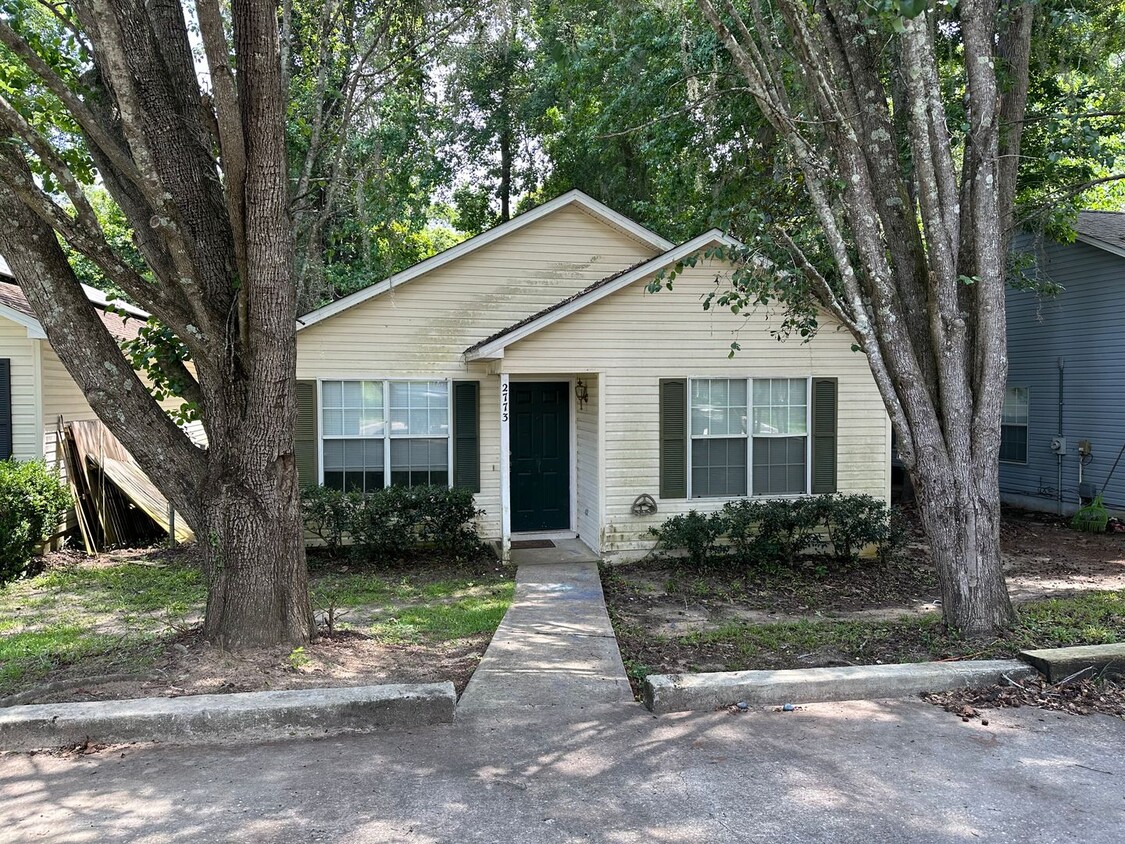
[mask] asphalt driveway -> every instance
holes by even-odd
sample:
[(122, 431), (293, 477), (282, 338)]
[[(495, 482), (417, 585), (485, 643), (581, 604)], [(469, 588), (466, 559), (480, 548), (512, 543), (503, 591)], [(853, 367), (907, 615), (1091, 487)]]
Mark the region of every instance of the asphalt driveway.
[(230, 748), (135, 747), (70, 757), (13, 755), (0, 758), (0, 830), (5, 841), (100, 842), (492, 842), (912, 842), (919, 841), (1120, 842), (1125, 823), (1125, 721), (1104, 716), (1079, 717), (1026, 709), (989, 713), (990, 726), (966, 722), (922, 701), (817, 704), (792, 713), (761, 711), (654, 717), (636, 705), (497, 709), (452, 725), (407, 732)]

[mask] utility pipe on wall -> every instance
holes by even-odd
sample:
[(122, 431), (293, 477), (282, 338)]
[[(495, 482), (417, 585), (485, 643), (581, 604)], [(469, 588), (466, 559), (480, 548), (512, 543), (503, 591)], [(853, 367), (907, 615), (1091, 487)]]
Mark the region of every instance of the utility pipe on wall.
[[(1060, 356), (1057, 360), (1058, 371), (1057, 434), (1060, 438), (1064, 436), (1064, 375), (1065, 363), (1064, 358)], [(1063, 458), (1061, 454), (1057, 454), (1057, 480), (1056, 489), (1057, 511), (1060, 516), (1063, 512), (1062, 491), (1062, 476)]]

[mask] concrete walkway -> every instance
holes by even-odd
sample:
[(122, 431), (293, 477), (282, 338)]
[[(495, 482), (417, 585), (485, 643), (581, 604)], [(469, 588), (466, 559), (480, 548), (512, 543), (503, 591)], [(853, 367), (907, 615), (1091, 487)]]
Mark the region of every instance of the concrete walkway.
[(515, 599), (497, 630), (481, 662), (459, 702), (456, 716), (458, 721), (499, 710), (543, 710), (565, 720), (580, 718), (583, 710), (596, 706), (633, 704), (633, 697), (606, 609), (597, 567), (594, 563), (551, 563), (518, 566)]

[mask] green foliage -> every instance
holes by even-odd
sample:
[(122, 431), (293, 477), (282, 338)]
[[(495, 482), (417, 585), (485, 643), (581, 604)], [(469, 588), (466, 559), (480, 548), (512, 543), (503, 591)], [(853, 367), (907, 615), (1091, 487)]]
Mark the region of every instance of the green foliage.
[(657, 538), (657, 549), (664, 551), (675, 551), (686, 550), (690, 563), (695, 567), (703, 567), (716, 558), (719, 547), (719, 540), (726, 532), (727, 527), (722, 513), (703, 514), (691, 509), (688, 513), (671, 517), (658, 527), (649, 528), (649, 533)]
[(658, 527), (650, 528), (650, 533), (657, 538), (657, 549), (666, 552), (686, 551), (691, 567), (698, 568), (731, 563), (768, 568), (791, 566), (804, 554), (826, 547), (831, 548), (831, 559), (842, 564), (855, 563), (864, 547), (875, 546), (879, 560), (885, 564), (900, 553), (908, 535), (906, 522), (902, 514), (868, 495), (832, 495), (776, 499), (748, 498), (726, 503), (721, 510), (710, 514), (702, 514), (694, 510), (671, 517)]
[(302, 513), (306, 529), (323, 541), (326, 549), (333, 555), (338, 554), (350, 529), (356, 512), (363, 504), (363, 497), (357, 493), (347, 493), (343, 491), (321, 486), (302, 487), (301, 496)]
[(434, 485), (409, 487), (394, 486), (365, 494), (345, 493), (320, 487), (302, 489), (302, 507), (308, 529), (324, 540), (327, 548), (336, 554), (349, 539), (355, 554), (363, 560), (391, 560), (404, 558), (423, 549), (431, 549), (448, 556), (462, 558), (478, 555), (485, 548), (476, 531), (475, 521), (482, 511), (476, 508), (471, 491)]
[[(150, 318), (139, 327), (137, 337), (120, 343), (123, 352), (135, 370), (144, 373), (148, 379), (153, 396), (159, 403), (174, 397), (181, 397), (188, 391), (191, 375), (185, 366), (190, 360), (190, 353), (184, 343), (155, 318)], [(183, 400), (179, 407), (167, 412), (180, 425), (201, 419), (202, 408), (195, 402)]]
[(50, 471), (42, 461), (28, 461), (0, 460), (0, 586), (16, 579), (24, 573), (37, 547), (60, 521), (71, 501), (70, 494), (56, 473)]

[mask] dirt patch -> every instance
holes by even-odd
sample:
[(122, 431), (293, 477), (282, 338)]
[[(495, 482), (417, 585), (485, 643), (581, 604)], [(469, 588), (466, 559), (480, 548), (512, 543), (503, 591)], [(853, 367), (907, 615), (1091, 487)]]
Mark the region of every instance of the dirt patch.
[[(680, 561), (652, 560), (606, 568), (603, 579), (608, 601), (622, 624), (639, 626), (658, 635), (675, 637), (718, 628), (731, 622), (786, 623), (813, 620), (885, 620), (938, 613), (941, 604), (936, 577), (927, 557), (928, 549), (918, 525), (902, 559), (886, 564), (865, 560), (844, 569), (818, 557), (801, 560), (793, 568), (774, 571), (721, 567), (713, 571), (688, 571)], [(1013, 601), (1020, 602), (1080, 594), (1086, 591), (1125, 590), (1125, 534), (1085, 534), (1072, 531), (1063, 520), (1049, 515), (1005, 511), (1002, 532), (1004, 564)]]
[(478, 635), (445, 642), (425, 644), (386, 644), (354, 631), (340, 631), (331, 636), (323, 635), (299, 651), (283, 648), (260, 648), (234, 653), (217, 648), (204, 641), (199, 629), (177, 636), (174, 641), (159, 649), (150, 668), (131, 678), (104, 683), (106, 677), (115, 676), (111, 659), (89, 660), (53, 671), (44, 690), (54, 687), (58, 690), (35, 695), (35, 703), (106, 700), (331, 687), (346, 687), (392, 683), (423, 683), (451, 680), (460, 694), (468, 682), (492, 636)]
[(728, 567), (706, 572), (689, 571), (677, 561), (655, 560), (603, 568), (603, 586), (626, 667), (636, 690), (646, 674), (840, 666), (956, 659), (1007, 658), (1026, 647), (1055, 647), (1125, 640), (1125, 534), (1094, 535), (1075, 533), (1056, 517), (1006, 511), (1002, 529), (1005, 565), (1014, 599), (1023, 606), (1019, 628), (986, 643), (967, 642), (942, 628), (936, 579), (926, 556), (927, 548), (917, 526), (907, 553), (897, 562), (862, 561), (849, 569), (833, 569), (825, 560), (806, 559), (792, 569), (768, 572)]
[(988, 725), (987, 715), (979, 710), (1028, 707), (1081, 715), (1096, 713), (1111, 715), (1125, 719), (1125, 685), (1108, 680), (1078, 680), (1063, 684), (1052, 685), (1039, 676), (1017, 682), (1012, 681), (999, 685), (975, 689), (966, 689), (940, 694), (923, 695), (924, 699), (956, 715), (966, 722), (979, 718), (984, 726)]

